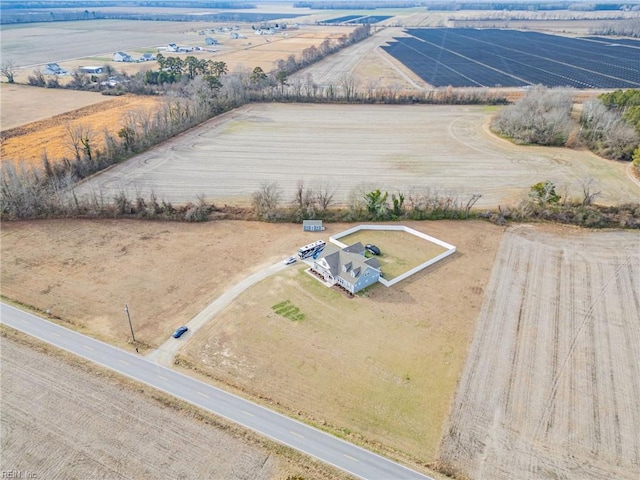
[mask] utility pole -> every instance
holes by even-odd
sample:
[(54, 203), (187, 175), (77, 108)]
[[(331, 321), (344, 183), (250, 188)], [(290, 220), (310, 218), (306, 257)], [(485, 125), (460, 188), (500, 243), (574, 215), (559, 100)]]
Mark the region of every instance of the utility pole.
[[(131, 330), (132, 338), (135, 345), (135, 341), (136, 342), (134, 333), (130, 316), (128, 306), (126, 303), (125, 306), (124, 311), (126, 312)], [(136, 350), (137, 352), (137, 348), (136, 346)]]

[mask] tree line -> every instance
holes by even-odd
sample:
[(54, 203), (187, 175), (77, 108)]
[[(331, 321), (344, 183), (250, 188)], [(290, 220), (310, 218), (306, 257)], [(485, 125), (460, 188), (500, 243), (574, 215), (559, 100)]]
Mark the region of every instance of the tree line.
[(501, 110), (492, 120), (492, 129), (497, 133), (512, 139), (518, 143), (573, 147), (584, 145), (598, 155), (615, 160), (632, 161), (640, 167), (640, 93), (636, 90), (619, 91), (601, 95), (596, 99), (589, 100), (583, 103), (577, 119), (573, 116), (573, 92), (568, 89), (551, 89), (541, 86), (533, 86), (519, 101)]
[(1, 1), (2, 14), (0, 18), (0, 24), (14, 24), (107, 19), (126, 20), (171, 21), (231, 21), (241, 19), (243, 14), (230, 12), (205, 14), (196, 16), (177, 12), (173, 13), (145, 12), (140, 11), (131, 13), (114, 11), (88, 10), (95, 8), (116, 7), (120, 6), (153, 8), (159, 6), (171, 8), (180, 8), (231, 9), (235, 10), (244, 9), (255, 9), (256, 5), (251, 3), (228, 1), (213, 2), (195, 1), (174, 1), (168, 2), (154, 1), (140, 2), (116, 0), (117, 1), (69, 1), (65, 2), (51, 1)]
[[(95, 191), (87, 198), (79, 199), (62, 185), (53, 192), (45, 192), (37, 185), (14, 193), (25, 197), (32, 202), (18, 201), (21, 206), (31, 203), (35, 210), (26, 213), (26, 218), (45, 217), (120, 218), (199, 222), (217, 219), (261, 220), (271, 222), (289, 222), (300, 223), (306, 219), (320, 219), (331, 222), (426, 220), (483, 218), (503, 226), (510, 221), (550, 221), (592, 228), (640, 228), (640, 205), (631, 203), (614, 206), (599, 206), (593, 201), (600, 195), (592, 178), (582, 181), (582, 196), (573, 199), (559, 193), (556, 186), (548, 180), (532, 185), (528, 196), (514, 205), (500, 206), (496, 209), (473, 210), (481, 195), (477, 193), (464, 193), (434, 188), (415, 188), (405, 191), (392, 192), (355, 188), (344, 206), (336, 204), (334, 198), (335, 190), (325, 184), (308, 186), (299, 180), (292, 198), (286, 199), (277, 182), (264, 183), (252, 194), (252, 207), (216, 206), (201, 195), (194, 201), (178, 207), (159, 199), (153, 192), (146, 196), (138, 192), (131, 197), (123, 190), (119, 191), (112, 200)], [(6, 177), (2, 183), (3, 194), (6, 187)], [(3, 210), (3, 218), (9, 215)]]
[[(631, 19), (622, 19), (617, 21), (603, 22), (600, 26), (590, 29), (590, 34), (598, 35), (617, 36), (624, 36), (636, 38), (640, 38), (640, 18), (633, 18)], [(640, 11), (640, 6), (636, 6), (635, 9)]]

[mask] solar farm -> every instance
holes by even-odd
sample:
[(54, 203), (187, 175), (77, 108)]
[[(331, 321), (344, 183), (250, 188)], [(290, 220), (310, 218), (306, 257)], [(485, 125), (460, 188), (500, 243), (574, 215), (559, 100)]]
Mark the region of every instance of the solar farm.
[(640, 41), (632, 40), (617, 42), (601, 38), (574, 38), (531, 32), (495, 29), (438, 29), (408, 29), (409, 36), (394, 38), (395, 42), (383, 47), (385, 51), (401, 62), (426, 82), (436, 87), (523, 87), (536, 84), (554, 87), (595, 88), (640, 88)]
[(344, 16), (326, 20), (324, 20), (320, 23), (329, 24), (348, 24), (352, 25), (359, 24), (373, 24), (381, 22), (393, 17), (388, 15), (362, 16), (364, 15), (347, 15), (349, 16)]

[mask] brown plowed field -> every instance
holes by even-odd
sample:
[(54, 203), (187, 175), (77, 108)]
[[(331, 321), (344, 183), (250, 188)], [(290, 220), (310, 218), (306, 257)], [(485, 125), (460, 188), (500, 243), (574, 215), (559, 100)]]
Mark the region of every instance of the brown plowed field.
[(590, 232), (565, 228), (521, 226), (509, 229), (503, 239), (494, 268), (441, 451), (441, 459), (461, 470), (472, 478), (519, 479), (561, 478), (566, 479), (638, 479), (640, 472), (640, 295), (640, 237), (637, 232), (624, 231)]
[(289, 466), (276, 455), (218, 428), (198, 420), (185, 412), (179, 413), (133, 390), (124, 388), (115, 380), (96, 371), (92, 373), (3, 337), (1, 352), (2, 395), (1, 422), (2, 471), (21, 471), (24, 478), (50, 479), (129, 478), (143, 479), (194, 478), (229, 479), (259, 479), (286, 478), (286, 474), (299, 474), (301, 469)]

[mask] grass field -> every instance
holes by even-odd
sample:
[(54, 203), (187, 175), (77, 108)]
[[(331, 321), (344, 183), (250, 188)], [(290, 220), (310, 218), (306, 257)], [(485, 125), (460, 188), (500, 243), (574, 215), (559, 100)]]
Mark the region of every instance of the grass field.
[(418, 237), (409, 233), (400, 231), (389, 231), (361, 230), (347, 236), (339, 238), (339, 241), (348, 245), (359, 242), (365, 245), (370, 243), (375, 245), (381, 249), (381, 255), (376, 257), (380, 263), (384, 279), (390, 280), (433, 258), (446, 251), (446, 248)]
[[(295, 266), (248, 291), (192, 338), (185, 353), (212, 376), (242, 389), (252, 398), (275, 399), (286, 412), (318, 424), (323, 423), (421, 459), (433, 460), (481, 304), (484, 288), (503, 229), (483, 222), (408, 222), (410, 227), (447, 240), (459, 247), (457, 254), (389, 289), (379, 285), (352, 300), (321, 284)], [(62, 220), (2, 223), (1, 295), (61, 317), (61, 322), (92, 336), (131, 350), (129, 326), (122, 307), (128, 304), (137, 340), (156, 346), (231, 286), (262, 267), (280, 261), (314, 238), (298, 226), (226, 221), (196, 224), (125, 221)], [(278, 314), (271, 308), (287, 301), (285, 313), (297, 308), (305, 317), (297, 320)], [(327, 224), (326, 236), (346, 230), (353, 225)]]

